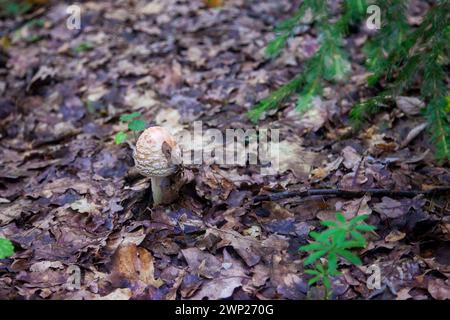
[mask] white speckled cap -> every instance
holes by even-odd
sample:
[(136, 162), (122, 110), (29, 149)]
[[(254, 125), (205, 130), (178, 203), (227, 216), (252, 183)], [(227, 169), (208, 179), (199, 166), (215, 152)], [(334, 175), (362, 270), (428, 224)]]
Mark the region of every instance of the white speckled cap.
[(136, 168), (142, 175), (152, 177), (152, 176), (161, 177), (169, 176), (177, 171), (177, 167), (172, 160), (180, 157), (180, 150), (174, 138), (167, 129), (157, 126), (146, 129), (139, 137), (136, 146), (134, 157)]

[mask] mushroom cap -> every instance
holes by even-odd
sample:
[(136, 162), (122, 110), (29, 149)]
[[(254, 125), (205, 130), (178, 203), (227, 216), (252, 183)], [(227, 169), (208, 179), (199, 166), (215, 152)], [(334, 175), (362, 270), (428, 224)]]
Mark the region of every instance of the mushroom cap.
[(142, 175), (152, 177), (163, 177), (171, 175), (176, 172), (178, 168), (174, 161), (175, 160), (180, 159), (180, 150), (174, 138), (167, 129), (157, 126), (146, 129), (139, 137), (136, 146), (134, 157), (136, 168)]

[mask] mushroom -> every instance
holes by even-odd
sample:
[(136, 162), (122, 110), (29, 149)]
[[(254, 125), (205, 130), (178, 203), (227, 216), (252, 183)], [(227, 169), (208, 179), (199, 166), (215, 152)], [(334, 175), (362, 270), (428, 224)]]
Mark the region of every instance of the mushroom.
[(170, 134), (168, 130), (162, 127), (156, 126), (146, 129), (139, 137), (136, 146), (134, 154), (135, 165), (140, 174), (151, 178), (151, 184), (154, 206), (168, 202), (172, 198), (170, 186), (170, 181), (168, 177), (175, 173), (179, 168), (177, 164), (180, 157), (180, 149), (174, 137)]

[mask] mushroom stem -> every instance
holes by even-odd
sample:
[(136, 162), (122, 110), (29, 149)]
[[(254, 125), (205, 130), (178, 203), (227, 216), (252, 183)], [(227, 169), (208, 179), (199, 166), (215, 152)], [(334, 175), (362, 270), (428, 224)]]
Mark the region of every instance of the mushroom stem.
[(164, 197), (163, 193), (162, 184), (165, 178), (166, 177), (162, 177), (154, 176), (155, 177), (151, 177), (151, 185), (153, 198), (154, 206), (161, 205), (159, 204), (163, 203)]

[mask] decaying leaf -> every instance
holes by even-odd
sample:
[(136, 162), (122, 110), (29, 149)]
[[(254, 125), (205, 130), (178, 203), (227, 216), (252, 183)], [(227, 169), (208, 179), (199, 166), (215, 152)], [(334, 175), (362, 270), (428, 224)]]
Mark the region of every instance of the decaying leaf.
[(220, 272), (214, 279), (204, 283), (200, 289), (191, 299), (195, 300), (202, 299), (206, 297), (211, 300), (224, 299), (230, 297), (235, 289), (241, 286), (243, 281), (248, 277), (241, 263), (235, 259), (224, 248), (223, 255), (223, 260)]
[[(333, 278), (333, 299), (448, 299), (450, 221), (447, 195), (409, 198), (398, 195), (346, 197), (325, 195), (299, 196), (261, 202), (253, 201), (257, 195), (285, 194), (295, 190), (330, 189), (360, 190), (377, 189), (400, 191), (423, 190), (450, 185), (449, 167), (434, 160), (432, 142), (426, 135), (421, 111), (430, 101), (417, 97), (396, 96), (394, 109), (389, 101), (379, 105), (360, 131), (353, 130), (348, 114), (353, 106), (376, 92), (365, 88), (370, 73), (364, 71), (361, 59), (351, 56), (352, 74), (343, 82), (323, 82), (322, 98), (314, 97), (312, 108), (300, 114), (289, 96), (277, 107), (266, 111), (258, 125), (249, 121), (248, 111), (294, 76), (323, 44), (312, 11), (307, 12), (288, 40), (280, 57), (269, 62), (264, 55), (264, 47), (274, 36), (272, 25), (297, 10), (299, 1), (182, 1), (170, 0), (126, 1), (81, 1), (77, 4), (82, 10), (82, 30), (70, 30), (65, 24), (67, 4), (58, 1), (24, 0), (19, 3), (47, 3), (35, 6), (25, 14), (0, 14), (0, 32), (6, 31), (0, 55), (0, 237), (8, 247), (0, 264), (0, 299), (31, 300), (99, 299), (112, 300), (147, 299), (287, 299), (323, 298), (323, 288), (309, 286), (299, 247), (310, 241), (310, 231), (321, 231), (320, 221), (334, 219), (337, 210), (349, 218), (368, 213), (379, 237), (367, 238), (367, 246), (358, 251), (365, 265), (358, 269), (338, 261), (344, 275)], [(134, 167), (133, 148), (140, 129), (158, 124), (174, 133), (180, 146), (196, 163), (181, 163), (178, 172), (167, 179), (166, 189), (178, 197), (170, 204), (152, 208), (150, 178), (139, 175)], [(252, 137), (263, 138), (261, 129), (279, 133), (280, 149), (257, 163), (221, 164), (211, 157), (216, 141), (204, 139), (211, 128), (225, 135), (228, 129), (257, 130)], [(343, 44), (345, 51), (358, 53), (369, 39), (366, 28), (357, 28)], [(411, 1), (406, 19), (415, 24), (435, 1)], [(366, 269), (374, 263), (381, 268), (382, 289), (368, 290)], [(140, 114), (130, 126), (120, 120), (125, 114)], [(331, 21), (340, 18), (340, 0), (333, 7)], [(115, 144), (114, 135), (119, 131), (127, 143)], [(249, 157), (262, 156), (261, 149), (251, 148)], [(166, 157), (174, 156), (166, 144), (161, 148)], [(238, 141), (240, 147), (250, 146), (250, 138)], [(13, 32), (7, 31), (21, 21), (26, 23)], [(226, 147), (225, 156), (235, 155), (234, 149)], [(192, 133), (193, 141), (181, 138)], [(80, 272), (79, 286), (74, 281)], [(235, 141), (223, 141), (229, 147)]]
[(81, 213), (93, 213), (97, 208), (94, 204), (87, 201), (87, 199), (83, 198), (81, 199), (76, 201), (71, 204), (70, 206), (72, 209), (77, 211)]
[(129, 244), (118, 248), (114, 255), (113, 261), (113, 265), (111, 273), (111, 280), (117, 287), (125, 286), (133, 290), (136, 294), (140, 293), (148, 286), (152, 286), (158, 288), (165, 283), (160, 279), (156, 279), (154, 273), (154, 264), (153, 257), (150, 252), (143, 248), (137, 246), (133, 244)]
[(415, 97), (400, 96), (396, 98), (396, 103), (398, 108), (400, 109), (408, 115), (415, 115), (419, 114), (421, 109), (425, 106), (424, 102), (419, 99)]
[(450, 300), (450, 285), (447, 281), (449, 280), (445, 281), (442, 279), (433, 279), (429, 281), (428, 286), (428, 290), (434, 299), (441, 300)]

